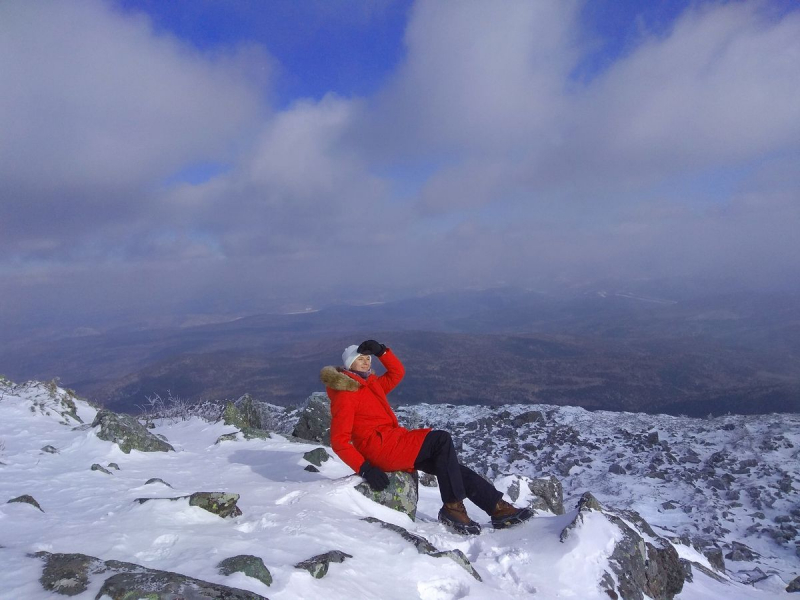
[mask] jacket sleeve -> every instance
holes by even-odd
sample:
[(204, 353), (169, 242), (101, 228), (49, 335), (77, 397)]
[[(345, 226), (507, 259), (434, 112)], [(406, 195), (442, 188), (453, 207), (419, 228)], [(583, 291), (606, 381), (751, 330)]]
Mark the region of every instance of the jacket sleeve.
[(386, 369), (388, 371), (377, 379), (386, 395), (397, 386), (404, 376), (405, 370), (401, 362), (391, 350), (390, 348), (387, 348), (383, 355), (378, 358)]
[(365, 461), (364, 457), (359, 453), (351, 443), (353, 425), (355, 410), (355, 392), (338, 392), (331, 395), (331, 447), (341, 459), (357, 473)]

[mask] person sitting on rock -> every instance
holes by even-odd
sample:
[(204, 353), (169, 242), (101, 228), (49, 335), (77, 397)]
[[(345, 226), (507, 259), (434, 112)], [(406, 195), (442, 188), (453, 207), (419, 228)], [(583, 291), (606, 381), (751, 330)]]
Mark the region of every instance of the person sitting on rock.
[[(534, 512), (528, 508), (517, 508), (503, 500), (501, 492), (474, 471), (460, 464), (451, 436), (448, 432), (429, 428), (409, 430), (400, 426), (386, 396), (400, 383), (405, 371), (403, 365), (390, 349), (374, 340), (367, 340), (358, 345), (347, 346), (342, 356), (343, 367), (324, 366), (320, 376), (331, 402), (331, 446), (338, 456), (367, 482), (373, 490), (380, 491), (388, 487), (389, 479), (385, 471), (408, 471), (419, 470), (437, 476), (443, 504), (437, 519), (458, 534), (479, 534), (481, 527), (468, 516), (463, 500), (468, 498), (489, 515), (494, 528), (505, 528), (530, 519)], [(377, 376), (370, 369), (372, 355), (376, 356), (387, 370), (385, 374)]]

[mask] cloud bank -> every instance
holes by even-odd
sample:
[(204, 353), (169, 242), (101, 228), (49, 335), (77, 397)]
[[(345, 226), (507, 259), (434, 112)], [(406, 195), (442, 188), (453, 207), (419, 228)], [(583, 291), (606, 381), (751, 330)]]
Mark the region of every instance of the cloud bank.
[(250, 42), (209, 53), (154, 27), (146, 14), (120, 11), (106, 1), (0, 4), (0, 181), (0, 274), (9, 290), (0, 309), (3, 318), (32, 322), (47, 313), (82, 315), (254, 310), (282, 301), (358, 300), (435, 287), (614, 278), (720, 277), (755, 287), (779, 286), (800, 276), (798, 165), (800, 154), (800, 10), (777, 13), (761, 2), (701, 3), (686, 9), (665, 31), (646, 32), (622, 55), (588, 74), (579, 67), (598, 45), (581, 2), (419, 2), (409, 11), (403, 61), (373, 96), (299, 99), (282, 109), (268, 105), (275, 63), (267, 48)]

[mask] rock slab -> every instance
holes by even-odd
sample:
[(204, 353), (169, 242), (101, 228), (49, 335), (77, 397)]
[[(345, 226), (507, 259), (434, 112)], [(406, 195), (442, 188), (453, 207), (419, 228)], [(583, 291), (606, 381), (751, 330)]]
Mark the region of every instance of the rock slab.
[(413, 521), (415, 519), (419, 494), (417, 471), (410, 473), (401, 471), (387, 472), (389, 479), (389, 486), (384, 491), (375, 491), (365, 482), (356, 485), (355, 489), (368, 498), (378, 503), (408, 515)]

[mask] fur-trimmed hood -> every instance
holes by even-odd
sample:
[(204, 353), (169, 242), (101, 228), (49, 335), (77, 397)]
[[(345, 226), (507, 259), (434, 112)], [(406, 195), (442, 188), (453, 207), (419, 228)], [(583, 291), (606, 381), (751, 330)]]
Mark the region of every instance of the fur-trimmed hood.
[(344, 367), (325, 366), (321, 371), (320, 378), (325, 386), (334, 390), (341, 391), (358, 391), (363, 385), (345, 373)]

